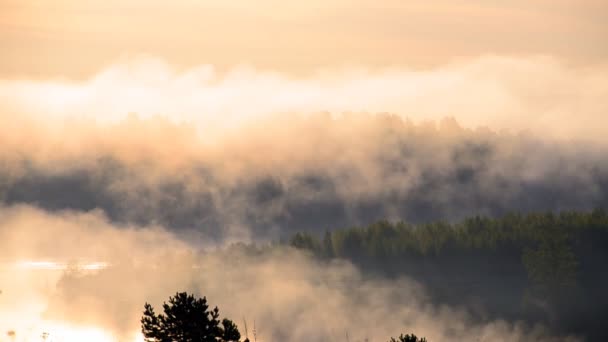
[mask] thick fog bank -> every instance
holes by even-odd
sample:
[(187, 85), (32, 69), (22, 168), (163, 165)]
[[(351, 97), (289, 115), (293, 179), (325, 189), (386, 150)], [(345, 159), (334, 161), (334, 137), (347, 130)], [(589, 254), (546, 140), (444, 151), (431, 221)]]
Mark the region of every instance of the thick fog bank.
[(393, 115), (344, 115), (334, 118), (324, 114), (270, 120), (244, 126), (218, 139), (205, 140), (205, 136), (186, 124), (175, 124), (161, 118), (139, 119), (134, 116), (117, 124), (105, 125), (76, 120), (51, 128), (24, 121), (0, 138), (0, 201), (7, 205), (24, 203), (50, 210), (103, 210), (114, 223), (145, 225), (156, 224), (184, 232), (201, 233), (218, 241), (227, 239), (246, 240), (273, 239), (299, 231), (316, 231), (369, 223), (384, 218), (419, 222), (433, 220), (454, 220), (473, 215), (499, 215), (511, 211), (537, 211), (605, 207), (608, 203), (608, 161), (604, 144), (588, 142), (554, 140), (523, 133), (497, 133), (488, 129), (464, 129), (452, 118), (436, 123), (415, 124)]
[[(365, 279), (353, 266), (345, 262), (321, 263), (298, 251), (283, 248), (254, 252), (241, 246), (203, 253), (176, 239), (160, 227), (115, 226), (99, 213), (47, 212), (27, 206), (0, 209), (0, 280), (2, 287), (0, 298), (0, 330), (13, 332), (18, 342), (28, 335), (46, 330), (52, 338), (60, 339), (63, 334), (76, 337), (79, 330), (96, 331), (107, 339), (131, 340), (137, 333), (144, 302), (148, 301), (157, 306), (178, 290), (187, 290), (207, 297), (211, 304), (219, 306), (221, 314), (232, 318), (243, 330), (243, 320), (247, 320), (250, 335), (254, 321), (259, 341), (342, 341), (347, 333), (351, 341), (386, 341), (390, 335), (411, 331), (427, 336), (430, 341), (472, 340), (487, 341), (541, 341), (576, 340), (568, 337), (554, 337), (540, 326), (494, 321), (482, 324), (473, 321), (464, 310), (431, 304), (421, 286), (405, 278), (390, 281)], [(77, 265), (92, 261), (103, 261), (105, 266), (95, 270), (71, 267), (65, 270), (52, 268), (61, 261)], [(24, 260), (46, 260), (46, 263), (25, 263)]]

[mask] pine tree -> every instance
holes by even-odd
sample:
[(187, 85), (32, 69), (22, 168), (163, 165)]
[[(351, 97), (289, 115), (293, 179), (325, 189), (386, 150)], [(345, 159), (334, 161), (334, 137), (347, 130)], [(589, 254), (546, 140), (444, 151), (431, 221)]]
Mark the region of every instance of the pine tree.
[(224, 318), (220, 324), (218, 307), (210, 310), (206, 298), (197, 298), (184, 292), (182, 292), (170, 297), (168, 303), (163, 303), (163, 314), (156, 314), (150, 304), (146, 303), (141, 321), (142, 332), (146, 342), (238, 342), (241, 336), (236, 325), (231, 320)]
[(391, 338), (391, 340), (387, 342), (427, 342), (427, 339), (423, 337), (422, 338), (418, 338), (416, 335), (412, 334), (408, 334), (404, 335), (402, 334), (397, 338)]

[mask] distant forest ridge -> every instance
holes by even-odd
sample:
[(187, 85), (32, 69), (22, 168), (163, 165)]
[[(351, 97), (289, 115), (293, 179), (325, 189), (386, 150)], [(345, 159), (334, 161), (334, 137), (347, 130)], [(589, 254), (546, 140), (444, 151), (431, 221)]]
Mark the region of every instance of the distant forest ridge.
[[(442, 220), (454, 222), (475, 214), (499, 216), (511, 211), (531, 212), (563, 210), (590, 210), (597, 207), (608, 208), (608, 146), (591, 142), (554, 140), (546, 137), (461, 127), (455, 120), (416, 124), (395, 114), (345, 116), (340, 118), (319, 115), (269, 123), (270, 127), (245, 128), (212, 148), (202, 143), (193, 127), (178, 125), (158, 119), (131, 119), (108, 128), (92, 126), (90, 135), (73, 137), (70, 133), (80, 128), (69, 126), (56, 142), (42, 132), (37, 140), (7, 140), (6, 145), (14, 149), (0, 155), (0, 205), (32, 205), (48, 211), (76, 210), (81, 211), (102, 210), (113, 223), (141, 225), (160, 225), (174, 231), (194, 231), (217, 242), (238, 240), (244, 233), (261, 241), (290, 236), (299, 231), (322, 233), (327, 227), (347, 227), (366, 224), (382, 218), (402, 218), (414, 223)], [(70, 150), (71, 145), (89, 147)], [(0, 135), (0, 143), (9, 138)]]
[(406, 257), (425, 256), (436, 256), (453, 253), (458, 250), (483, 249), (497, 250), (506, 244), (523, 249), (536, 246), (540, 243), (550, 241), (559, 241), (569, 245), (579, 242), (581, 237), (591, 232), (608, 232), (608, 212), (602, 208), (590, 211), (533, 212), (525, 214), (514, 212), (495, 218), (484, 216), (472, 216), (458, 222), (452, 223), (444, 220), (418, 224), (411, 224), (403, 221), (391, 222), (387, 220), (381, 220), (366, 226), (358, 226), (327, 231), (322, 236), (306, 232), (299, 232), (293, 235), (288, 243), (294, 247), (311, 250), (320, 256), (382, 258), (402, 256)]
[(303, 232), (294, 234), (289, 241), (289, 245), (312, 253), (322, 259), (340, 258), (349, 260), (360, 267), (364, 273), (386, 276), (409, 276), (424, 284), (436, 302), (466, 307), (484, 317), (506, 317), (511, 319), (545, 323), (562, 332), (579, 334), (594, 340), (606, 340), (608, 336), (601, 317), (608, 317), (608, 213), (603, 208), (590, 211), (535, 212), (526, 214), (512, 213), (496, 218), (473, 216), (456, 223), (441, 221), (415, 225), (404, 222), (379, 221), (367, 226), (338, 229), (319, 235)]

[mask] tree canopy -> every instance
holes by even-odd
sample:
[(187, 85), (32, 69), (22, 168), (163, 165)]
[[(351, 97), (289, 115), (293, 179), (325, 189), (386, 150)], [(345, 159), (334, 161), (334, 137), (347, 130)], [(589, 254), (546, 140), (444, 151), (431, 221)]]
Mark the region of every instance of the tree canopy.
[(401, 334), (400, 336), (396, 338), (392, 337), (388, 342), (427, 342), (427, 340), (425, 337), (419, 338), (414, 334), (407, 334), (405, 335)]
[(583, 334), (602, 341), (608, 338), (603, 321), (597, 318), (605, 316), (608, 303), (608, 275), (605, 271), (608, 260), (608, 212), (602, 209), (579, 211), (511, 213), (501, 217), (487, 217), (477, 216), (466, 218), (459, 222), (438, 221), (420, 224), (382, 220), (370, 225), (330, 230), (323, 235), (304, 232), (293, 235), (289, 242), (290, 246), (307, 251), (321, 259), (341, 258), (351, 261), (367, 274), (395, 277), (404, 275), (419, 281), (438, 303), (466, 307), (483, 317), (521, 319), (549, 324), (559, 332)]
[(230, 320), (225, 318), (220, 321), (218, 307), (210, 309), (205, 297), (197, 298), (186, 292), (179, 292), (174, 296), (170, 297), (168, 302), (163, 303), (163, 313), (156, 314), (153, 307), (149, 303), (145, 303), (143, 316), (141, 320), (141, 328), (146, 342), (236, 342), (240, 341), (241, 336), (236, 325)]

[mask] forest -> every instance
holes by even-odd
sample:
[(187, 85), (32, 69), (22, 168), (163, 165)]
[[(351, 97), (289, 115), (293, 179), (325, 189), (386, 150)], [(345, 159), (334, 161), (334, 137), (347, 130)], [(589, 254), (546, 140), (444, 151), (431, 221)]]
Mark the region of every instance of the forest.
[[(0, 256), (10, 271), (1, 274), (3, 297), (13, 300), (17, 309), (37, 292), (47, 308), (43, 314), (26, 312), (19, 317), (51, 317), (80, 326), (91, 324), (128, 341), (137, 330), (142, 302), (158, 305), (176, 290), (208, 296), (240, 325), (243, 316), (262, 323), (264, 341), (338, 341), (348, 332), (352, 341), (381, 341), (402, 333), (415, 333), (431, 341), (470, 340), (572, 340), (605, 341), (608, 337), (602, 319), (608, 306), (606, 263), (608, 259), (608, 168), (604, 145), (548, 139), (529, 134), (462, 127), (453, 118), (430, 124), (415, 123), (393, 114), (332, 116), (320, 115), (267, 123), (282, 133), (279, 140), (261, 128), (244, 128), (212, 145), (202, 142), (191, 124), (181, 126), (165, 119), (130, 117), (109, 127), (90, 124), (90, 134), (63, 143), (59, 138), (69, 134), (31, 133), (44, 138), (29, 145), (17, 138), (6, 143), (20, 148), (0, 156)], [(0, 327), (22, 334), (28, 327), (0, 311)], [(42, 274), (34, 289), (24, 289), (21, 280), (30, 274)], [(71, 272), (71, 263), (99, 267), (80, 274)], [(37, 152), (58, 145), (52, 158)], [(66, 133), (79, 128), (74, 122), (58, 130)], [(47, 284), (54, 284), (52, 295), (46, 292)]]
[(608, 260), (608, 215), (605, 210), (597, 209), (592, 211), (577, 211), (512, 213), (496, 218), (474, 216), (455, 223), (440, 221), (415, 225), (400, 221), (394, 222), (384, 220), (365, 226), (337, 229), (320, 236), (308, 233), (295, 233), (288, 242), (291, 246), (308, 251), (322, 260), (341, 258), (353, 262), (368, 276), (393, 277), (406, 276), (411, 277), (425, 285), (433, 301), (467, 308), (482, 320), (500, 317), (545, 324), (559, 332), (581, 334), (592, 340), (604, 340), (608, 337), (602, 317), (606, 317), (608, 305), (608, 273), (606, 267)]

